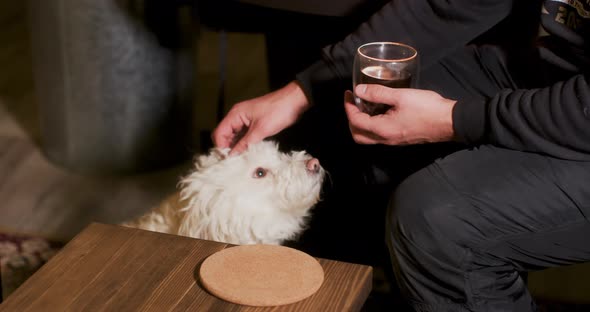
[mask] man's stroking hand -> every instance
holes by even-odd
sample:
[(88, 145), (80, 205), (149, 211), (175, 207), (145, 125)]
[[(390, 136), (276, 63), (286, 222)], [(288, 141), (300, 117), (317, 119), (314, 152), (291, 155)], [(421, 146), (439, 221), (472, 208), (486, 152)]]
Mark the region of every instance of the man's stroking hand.
[(378, 85), (360, 85), (355, 89), (357, 96), (368, 101), (385, 104), (392, 106), (385, 114), (373, 116), (361, 112), (355, 104), (352, 92), (346, 90), (345, 97), (345, 109), (348, 117), (350, 130), (355, 141), (360, 144), (372, 144), (403, 145), (449, 141), (453, 139), (454, 133), (452, 119), (452, 110), (456, 101), (444, 98), (436, 92), (416, 89), (401, 89), (389, 88)]
[(309, 104), (305, 95), (297, 83), (291, 82), (283, 88), (260, 97), (238, 103), (233, 107), (219, 124), (213, 132), (212, 137), (214, 143), (217, 147), (226, 148), (232, 148), (230, 154), (237, 154), (247, 149), (248, 145), (256, 143), (263, 140), (268, 137), (276, 134), (295, 123), (300, 116), (308, 109)]

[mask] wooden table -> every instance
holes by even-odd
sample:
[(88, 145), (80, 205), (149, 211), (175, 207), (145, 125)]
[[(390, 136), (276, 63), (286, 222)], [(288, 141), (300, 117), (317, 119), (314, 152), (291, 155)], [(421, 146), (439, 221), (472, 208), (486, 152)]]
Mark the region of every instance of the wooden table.
[(93, 223), (79, 234), (0, 305), (0, 311), (92, 311), (96, 310), (119, 311), (325, 311), (359, 311), (371, 290), (372, 267), (323, 259), (318, 259), (325, 272), (325, 280), (318, 292), (307, 299), (288, 305), (264, 308), (249, 307), (229, 303), (212, 296), (200, 286), (198, 279), (198, 269), (201, 262), (210, 255), (231, 245), (215, 242), (97, 223)]

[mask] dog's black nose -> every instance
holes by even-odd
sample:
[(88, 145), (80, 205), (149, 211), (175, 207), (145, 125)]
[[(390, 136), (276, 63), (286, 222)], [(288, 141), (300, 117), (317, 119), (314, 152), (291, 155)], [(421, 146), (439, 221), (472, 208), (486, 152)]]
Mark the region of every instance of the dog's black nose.
[(319, 173), (320, 169), (320, 165), (319, 160), (315, 158), (310, 158), (312, 159), (307, 160), (306, 165), (307, 170), (310, 172), (315, 173)]

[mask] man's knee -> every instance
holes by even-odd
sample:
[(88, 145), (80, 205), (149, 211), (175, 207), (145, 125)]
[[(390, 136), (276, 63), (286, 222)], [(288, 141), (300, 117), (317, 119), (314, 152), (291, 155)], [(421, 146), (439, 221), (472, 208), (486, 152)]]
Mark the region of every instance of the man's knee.
[(413, 253), (412, 249), (422, 254), (436, 254), (441, 256), (445, 254), (457, 256), (457, 249), (462, 249), (469, 246), (473, 241), (470, 234), (472, 231), (470, 221), (460, 212), (465, 209), (466, 203), (442, 177), (438, 175), (436, 167), (430, 166), (415, 173), (402, 182), (394, 193), (389, 207), (388, 222), (390, 244), (397, 250), (406, 249), (403, 253), (408, 256)]

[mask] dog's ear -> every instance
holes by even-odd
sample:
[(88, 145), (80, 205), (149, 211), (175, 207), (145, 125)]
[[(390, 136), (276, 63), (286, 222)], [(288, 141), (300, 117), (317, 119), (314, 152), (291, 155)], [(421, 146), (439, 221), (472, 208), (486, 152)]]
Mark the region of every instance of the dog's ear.
[(197, 169), (204, 168), (208, 167), (225, 159), (226, 159), (230, 149), (213, 148), (209, 150), (209, 153), (200, 155), (196, 158), (195, 162)]
[(223, 160), (228, 157), (228, 156), (230, 149), (228, 148), (212, 148), (210, 152), (211, 155), (215, 157), (219, 160)]

